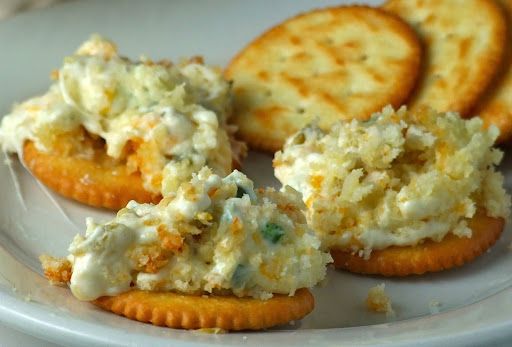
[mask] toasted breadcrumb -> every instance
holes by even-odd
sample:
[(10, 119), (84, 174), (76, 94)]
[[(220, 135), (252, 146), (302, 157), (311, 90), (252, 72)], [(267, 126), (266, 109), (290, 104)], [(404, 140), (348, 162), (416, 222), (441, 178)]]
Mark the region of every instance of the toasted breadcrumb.
[(374, 312), (385, 313), (389, 316), (395, 315), (395, 313), (392, 307), (392, 303), (390, 299), (385, 292), (385, 283), (380, 284), (373, 287), (369, 290), (367, 299), (366, 300), (366, 305), (369, 310)]
[(52, 285), (59, 285), (66, 284), (70, 281), (72, 272), (72, 268), (71, 264), (67, 259), (63, 258), (56, 258), (48, 255), (42, 254), (39, 258), (41, 262), (45, 277), (47, 278)]

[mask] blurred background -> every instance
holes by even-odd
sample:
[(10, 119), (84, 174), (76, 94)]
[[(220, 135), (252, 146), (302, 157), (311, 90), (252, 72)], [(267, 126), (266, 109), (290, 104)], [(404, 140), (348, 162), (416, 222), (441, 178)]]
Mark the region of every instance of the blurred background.
[(16, 13), (16, 12), (25, 11), (33, 9), (45, 7), (50, 5), (55, 2), (64, 1), (62, 0), (0, 0), (0, 20), (8, 17)]

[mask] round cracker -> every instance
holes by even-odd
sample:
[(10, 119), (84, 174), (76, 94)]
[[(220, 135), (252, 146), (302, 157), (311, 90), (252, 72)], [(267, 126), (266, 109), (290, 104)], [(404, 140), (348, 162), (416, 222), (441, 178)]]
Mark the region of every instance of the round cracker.
[(218, 328), (226, 330), (257, 330), (285, 324), (291, 321), (300, 319), (312, 311), (314, 307), (314, 298), (308, 289), (299, 289), (294, 296), (282, 295), (275, 295), (271, 299), (263, 300), (252, 298), (240, 298), (232, 296), (199, 296), (178, 294), (169, 292), (153, 292), (134, 290), (112, 297), (101, 297), (92, 303), (104, 309), (137, 321), (146, 322), (156, 325), (174, 328), (193, 329)]
[(421, 55), (421, 47), (416, 36), (409, 26), (396, 17), (378, 9), (362, 6), (347, 6), (315, 10), (289, 19), (272, 28), (254, 40), (235, 57), (226, 69), (225, 76), (234, 82), (234, 115), (232, 120), (239, 128), (239, 136), (256, 149), (275, 151), (281, 148), (286, 138), (310, 122), (317, 119), (321, 127), (326, 128), (339, 119), (365, 119), (386, 105), (400, 106), (409, 95), (417, 78)]
[(147, 192), (143, 187), (142, 180), (139, 173), (129, 173), (125, 165), (114, 161), (105, 154), (96, 153), (95, 160), (85, 159), (74, 156), (63, 156), (59, 154), (46, 153), (39, 151), (31, 141), (27, 141), (24, 146), (23, 155), (23, 162), (36, 178), (50, 188), (64, 196), (94, 207), (102, 207), (115, 210), (123, 209), (130, 200), (135, 200), (141, 203), (148, 202), (156, 203), (161, 199), (160, 195)]
[[(492, 85), (483, 98), (479, 100), (472, 114), (480, 116), (483, 120), (486, 127), (492, 124), (496, 126), (500, 129), (500, 135), (496, 142), (503, 142), (512, 138), (512, 50), (509, 44), (505, 44), (506, 52), (504, 62), (498, 78)], [(508, 25), (508, 43), (512, 38), (512, 0), (501, 0), (497, 1), (502, 5)]]
[(398, 247), (394, 246), (381, 250), (372, 251), (370, 258), (366, 260), (358, 255), (340, 250), (331, 250), (331, 254), (334, 260), (335, 267), (357, 273), (390, 276), (399, 276), (418, 275), (428, 272), (436, 272), (460, 266), (471, 261), (488, 249), (497, 241), (504, 228), (504, 219), (490, 217), (482, 212), (478, 212), (469, 222), (469, 226), (472, 230), (472, 238), (459, 237), (449, 232), (440, 242), (428, 240), (419, 245), (407, 247)]
[(454, 111), (466, 116), (482, 94), (483, 94), (498, 70), (503, 57), (506, 34), (506, 22), (500, 7), (492, 0), (390, 0), (383, 6), (386, 10), (397, 15), (414, 27), (425, 45), (425, 56), (422, 77), (408, 104), (413, 111), (422, 106), (429, 106), (440, 112)]

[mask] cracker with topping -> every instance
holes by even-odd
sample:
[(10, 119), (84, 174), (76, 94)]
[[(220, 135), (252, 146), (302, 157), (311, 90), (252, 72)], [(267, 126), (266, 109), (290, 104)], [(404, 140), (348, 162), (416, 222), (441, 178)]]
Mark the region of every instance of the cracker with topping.
[(396, 111), (387, 107), (367, 121), (340, 122), (325, 132), (313, 124), (301, 130), (288, 140), (282, 151), (276, 153), (274, 163), (276, 177), (284, 184), (290, 185), (301, 192), (306, 205), (308, 223), (321, 239), (323, 247), (331, 249), (336, 267), (356, 272), (389, 276), (404, 276), (448, 269), (471, 261), (493, 245), (503, 231), (504, 221), (510, 213), (511, 200), (504, 188), (504, 178), (496, 168), (503, 156), (502, 151), (492, 147), (499, 133), (495, 127), (485, 129), (480, 118), (462, 119), (457, 113), (439, 113), (431, 109), (408, 111), (405, 106)]
[(425, 241), (415, 246), (402, 247), (398, 246), (392, 246), (382, 250), (374, 250), (368, 260), (355, 253), (348, 252), (337, 249), (331, 250), (335, 267), (358, 273), (374, 275), (395, 276), (420, 275), (429, 272), (436, 272), (460, 266), (473, 260), (492, 246), (499, 238), (504, 228), (504, 219), (488, 217), (483, 211), (479, 211), (468, 223), (472, 233), (471, 237), (459, 237), (452, 234), (446, 235), (440, 243), (430, 240)]
[(90, 301), (112, 312), (145, 322), (185, 329), (218, 328), (229, 330), (260, 329), (300, 319), (313, 309), (314, 301), (308, 289), (324, 279), (326, 272), (326, 264), (332, 261), (331, 255), (320, 250), (320, 241), (308, 227), (303, 212), (305, 208), (298, 193), (291, 188), (278, 192), (271, 188), (254, 190), (252, 182), (237, 170), (223, 179), (207, 168), (203, 168), (190, 182), (183, 183), (176, 192), (165, 196), (158, 205), (131, 202), (110, 222), (98, 224), (88, 218), (86, 236), (77, 235), (69, 247), (70, 255), (65, 259), (57, 259), (47, 256), (40, 257), (45, 275), (53, 283), (68, 284), (74, 296), (81, 300)]
[(65, 58), (62, 67), (51, 75), (55, 80), (46, 93), (15, 106), (10, 114), (4, 117), (0, 126), (0, 145), (4, 152), (17, 153), (34, 176), (51, 188), (65, 196), (90, 205), (118, 210), (132, 199), (141, 202), (157, 202), (164, 193), (175, 191), (180, 184), (189, 180), (192, 174), (208, 164), (219, 175), (227, 175), (245, 154), (245, 145), (233, 139), (234, 128), (226, 123), (231, 113), (229, 83), (224, 80), (219, 69), (204, 65), (202, 59), (196, 58), (174, 65), (168, 61), (155, 62), (145, 57), (136, 62), (118, 55), (116, 45), (95, 34), (72, 55)]

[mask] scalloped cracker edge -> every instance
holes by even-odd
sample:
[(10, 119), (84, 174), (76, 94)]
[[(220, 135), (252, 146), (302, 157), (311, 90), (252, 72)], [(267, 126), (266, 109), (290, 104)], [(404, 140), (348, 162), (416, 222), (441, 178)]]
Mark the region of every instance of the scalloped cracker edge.
[(168, 292), (153, 292), (134, 290), (112, 297), (101, 297), (92, 303), (106, 310), (130, 319), (153, 324), (159, 326), (184, 329), (195, 329), (218, 328), (226, 330), (258, 330), (288, 323), (294, 320), (299, 320), (312, 311), (314, 307), (314, 299), (309, 289), (298, 289), (294, 296), (277, 295), (267, 300), (261, 300), (253, 298), (240, 298), (233, 296), (201, 296), (185, 295)]
[(334, 260), (334, 267), (357, 273), (388, 276), (398, 276), (419, 275), (429, 272), (436, 272), (458, 267), (473, 260), (492, 246), (499, 239), (504, 227), (504, 219), (489, 217), (480, 211), (467, 223), (472, 230), (472, 238), (459, 237), (451, 233), (447, 234), (440, 242), (428, 240), (419, 245), (407, 247), (398, 247), (394, 246), (381, 250), (373, 251), (367, 260), (355, 254), (336, 249), (331, 249), (331, 254)]
[(36, 178), (53, 190), (66, 197), (94, 207), (102, 207), (114, 210), (118, 210), (124, 207), (131, 199), (141, 203), (157, 203), (162, 199), (160, 195), (147, 192), (143, 187), (140, 175), (128, 173), (125, 165), (105, 166), (90, 160), (39, 152), (31, 141), (27, 141), (24, 146), (23, 155), (23, 162)]

